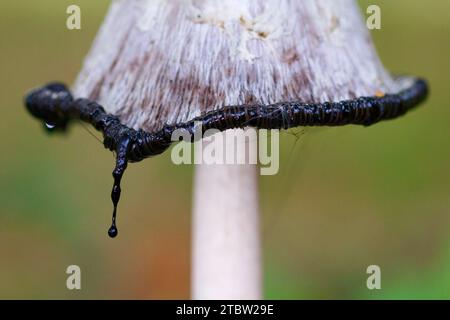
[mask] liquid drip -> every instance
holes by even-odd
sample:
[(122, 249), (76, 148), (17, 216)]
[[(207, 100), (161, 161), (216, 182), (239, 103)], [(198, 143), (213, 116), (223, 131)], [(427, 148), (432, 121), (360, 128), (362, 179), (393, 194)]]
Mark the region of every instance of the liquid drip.
[(45, 122), (45, 126), (46, 130), (51, 131), (53, 131), (56, 127), (57, 126), (50, 123)]
[(127, 158), (130, 139), (126, 138), (119, 143), (117, 150), (116, 166), (113, 172), (114, 183), (112, 188), (111, 197), (114, 207), (112, 217), (112, 223), (108, 231), (109, 237), (114, 238), (118, 235), (118, 229), (116, 225), (117, 208), (120, 198), (121, 193), (121, 189), (120, 185), (123, 174), (127, 167), (128, 158)]
[(109, 237), (114, 238), (118, 235), (118, 230), (116, 224), (117, 206), (120, 199), (121, 190), (120, 185), (120, 183), (122, 175), (115, 175), (116, 169), (113, 174), (114, 178), (114, 183), (113, 188), (111, 194), (111, 198), (113, 203), (114, 209), (113, 208), (112, 222), (111, 226), (108, 231), (108, 233)]
[(111, 227), (108, 230), (108, 234), (110, 238), (115, 238), (118, 234), (118, 230), (115, 221), (116, 212), (116, 208), (115, 206), (113, 213), (112, 223)]

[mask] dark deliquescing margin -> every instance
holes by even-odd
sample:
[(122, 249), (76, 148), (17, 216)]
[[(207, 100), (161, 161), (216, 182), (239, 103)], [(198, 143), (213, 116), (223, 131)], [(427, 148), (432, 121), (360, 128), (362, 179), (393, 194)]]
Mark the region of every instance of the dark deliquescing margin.
[(94, 101), (81, 98), (75, 100), (65, 85), (58, 83), (53, 83), (32, 91), (25, 97), (25, 104), (29, 112), (37, 118), (45, 122), (46, 126), (55, 130), (64, 131), (71, 120), (81, 120), (91, 124), (99, 131), (103, 133), (105, 148), (116, 152), (116, 163), (113, 173), (114, 183), (111, 195), (114, 207), (111, 227), (108, 231), (109, 237), (115, 237), (118, 233), (116, 225), (116, 212), (121, 193), (120, 182), (129, 161), (136, 162), (152, 156), (160, 154), (166, 150), (172, 142), (172, 133), (179, 128), (189, 131), (193, 141), (199, 123), (203, 134), (207, 129), (217, 129), (221, 131), (234, 128), (254, 127), (261, 129), (286, 129), (299, 126), (338, 126), (353, 124), (368, 126), (383, 120), (397, 118), (419, 104), (426, 98), (428, 90), (426, 81), (422, 79), (415, 79), (411, 86), (396, 94), (388, 94), (378, 97), (361, 97), (356, 99), (337, 102), (313, 103), (291, 102), (283, 102), (270, 105), (250, 105), (228, 106), (221, 109), (212, 111), (184, 123), (164, 126), (161, 130), (151, 133), (140, 130), (134, 130), (121, 123), (118, 117), (105, 112), (104, 108)]

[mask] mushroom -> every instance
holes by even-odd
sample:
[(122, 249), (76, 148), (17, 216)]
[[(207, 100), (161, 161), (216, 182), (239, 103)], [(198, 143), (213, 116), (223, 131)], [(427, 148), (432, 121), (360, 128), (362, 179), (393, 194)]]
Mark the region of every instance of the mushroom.
[[(116, 152), (112, 198), (114, 205), (113, 222), (109, 232), (111, 238), (117, 235), (116, 210), (120, 195), (120, 181), (128, 162), (133, 162), (165, 152), (172, 142), (172, 134), (178, 130), (184, 130), (193, 136), (201, 123), (200, 134), (211, 128), (218, 129), (223, 137), (245, 136), (244, 128), (286, 129), (298, 126), (335, 126), (355, 124), (367, 126), (403, 115), (424, 100), (427, 94), (427, 82), (417, 77), (393, 77), (384, 68), (376, 53), (358, 7), (353, 0), (324, 1), (252, 0), (196, 0), (150, 1), (122, 0), (114, 1), (71, 92), (62, 84), (54, 83), (32, 91), (26, 96), (26, 106), (30, 112), (54, 130), (64, 130), (70, 121), (76, 119), (90, 123), (103, 133), (105, 147)], [(261, 298), (261, 275), (257, 175), (256, 165), (247, 163), (243, 165), (196, 165), (194, 190), (192, 291), (194, 298), (217, 298), (252, 299)], [(233, 146), (227, 145), (225, 153)]]

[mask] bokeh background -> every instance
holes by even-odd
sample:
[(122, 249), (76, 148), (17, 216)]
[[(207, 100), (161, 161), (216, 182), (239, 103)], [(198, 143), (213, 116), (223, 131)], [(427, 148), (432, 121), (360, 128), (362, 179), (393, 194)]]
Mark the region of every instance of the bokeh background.
[[(261, 205), (263, 217), (265, 298), (308, 299), (314, 298), (371, 299), (450, 298), (450, 14), (450, 2), (443, 0), (424, 0), (364, 1), (360, 5), (379, 4), (382, 10), (382, 29), (371, 32), (383, 61), (392, 72), (422, 75), (430, 81), (431, 96), (425, 105), (403, 118), (368, 128), (352, 127), (299, 130), (283, 134), (280, 174), (261, 178)], [(130, 166), (123, 183), (123, 197), (120, 208), (120, 237), (112, 241), (106, 235), (111, 213), (110, 193), (113, 156), (80, 125), (73, 126), (67, 136), (47, 135), (39, 123), (27, 114), (22, 104), (23, 95), (30, 88), (54, 79), (72, 83), (92, 42), (109, 4), (107, 0), (43, 0), (37, 1), (1, 0), (0, 8), (0, 298), (117, 299), (162, 299), (189, 298), (190, 276), (190, 216), (193, 166), (173, 166), (168, 154)], [(65, 28), (68, 4), (79, 4), (82, 10), (82, 31), (70, 31)], [(76, 264), (82, 268), (82, 291), (66, 290), (66, 266)], [(372, 264), (380, 265), (382, 272), (382, 289), (370, 291), (366, 288), (366, 267)]]

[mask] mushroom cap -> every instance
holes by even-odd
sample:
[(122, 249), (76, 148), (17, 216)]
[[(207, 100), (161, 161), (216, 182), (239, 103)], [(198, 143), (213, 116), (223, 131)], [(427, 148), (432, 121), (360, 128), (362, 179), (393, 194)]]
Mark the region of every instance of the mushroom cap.
[(355, 99), (361, 97), (395, 94), (413, 85), (415, 78), (394, 78), (384, 68), (379, 59), (359, 9), (353, 0), (316, 1), (312, 0), (293, 1), (287, 0), (169, 0), (119, 0), (112, 3), (104, 23), (77, 79), (74, 88), (74, 95), (97, 101), (110, 113), (119, 116), (122, 122), (132, 128), (153, 132), (161, 129), (166, 125), (185, 123), (212, 111), (240, 105), (269, 105), (281, 102), (321, 103)]

